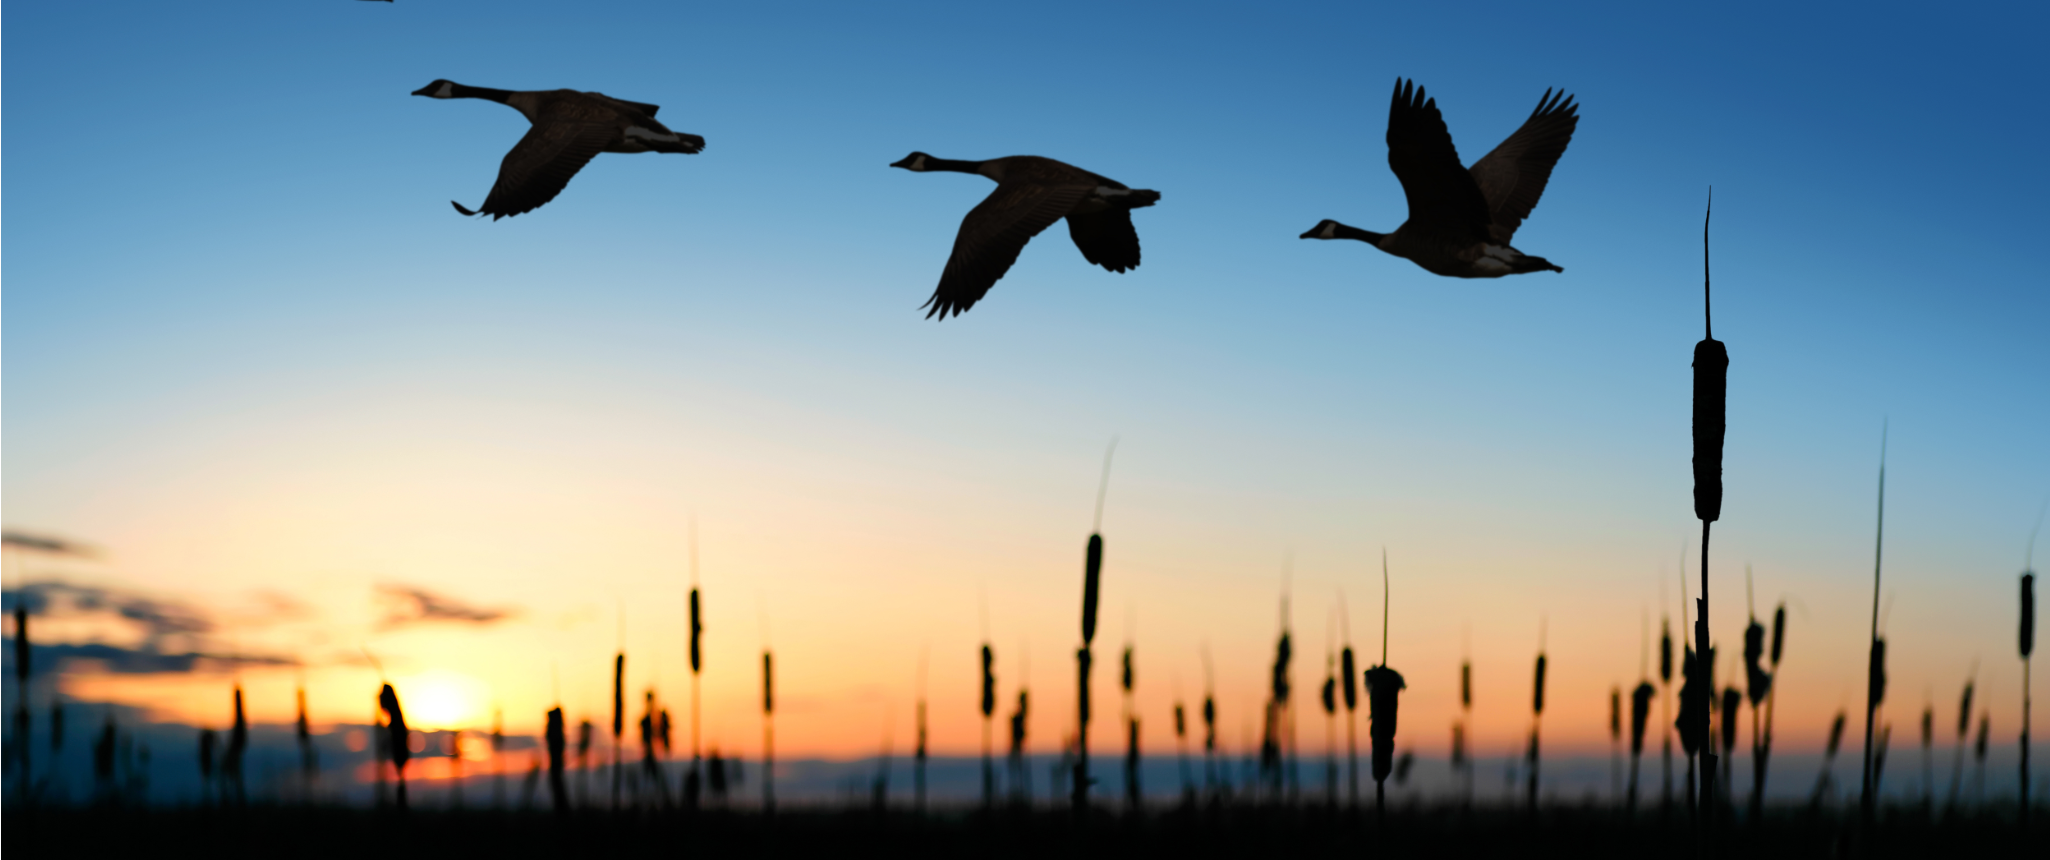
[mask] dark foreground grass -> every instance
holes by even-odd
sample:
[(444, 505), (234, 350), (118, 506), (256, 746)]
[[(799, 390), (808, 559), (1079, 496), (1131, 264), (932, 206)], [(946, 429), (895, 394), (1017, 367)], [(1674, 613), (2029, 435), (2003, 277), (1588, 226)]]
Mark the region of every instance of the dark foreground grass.
[(1133, 818), (1104, 811), (1082, 824), (1066, 811), (932, 813), (784, 810), (770, 818), (752, 813), (580, 814), (560, 819), (545, 813), (415, 811), (409, 814), (357, 810), (254, 807), (239, 811), (15, 810), (4, 815), (4, 852), (11, 857), (197, 855), (211, 857), (586, 857), (688, 852), (710, 857), (884, 854), (901, 856), (1066, 857), (1558, 857), (2013, 857), (2031, 856), (2011, 817), (1957, 817), (1934, 822), (1906, 810), (1882, 818), (1869, 838), (1860, 835), (1854, 819), (1771, 812), (1762, 826), (1735, 825), (1718, 848), (1697, 856), (1687, 827), (1660, 825), (1656, 813), (1629, 822), (1608, 809), (1548, 808), (1533, 817), (1522, 810), (1392, 810), (1384, 826), (1375, 826), (1373, 816), (1323, 808), (1181, 808)]

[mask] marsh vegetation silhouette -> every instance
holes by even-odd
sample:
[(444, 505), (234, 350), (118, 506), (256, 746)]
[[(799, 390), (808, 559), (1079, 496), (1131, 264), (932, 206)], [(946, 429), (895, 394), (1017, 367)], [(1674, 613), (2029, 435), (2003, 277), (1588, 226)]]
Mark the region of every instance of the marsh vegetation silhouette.
[(964, 218), (936, 290), (923, 308), (930, 308), (926, 318), (955, 316), (973, 307), (1007, 273), (1029, 240), (1057, 221), (1066, 218), (1072, 240), (1088, 262), (1119, 274), (1139, 267), (1141, 258), (1139, 238), (1131, 220), (1131, 210), (1154, 205), (1162, 197), (1158, 191), (1130, 188), (1122, 183), (1056, 160), (1035, 156), (1014, 156), (977, 161), (948, 160), (916, 151), (889, 166), (917, 172), (943, 171), (982, 175), (998, 183), (998, 187)]
[(479, 99), (500, 103), (519, 111), (533, 126), (503, 158), (496, 181), (486, 199), (475, 211), (450, 201), (462, 216), (489, 215), (495, 220), (526, 213), (553, 200), (588, 162), (601, 152), (628, 153), (653, 152), (695, 154), (705, 149), (703, 136), (674, 132), (653, 118), (660, 106), (616, 99), (601, 93), (569, 90), (513, 91), (462, 85), (439, 78), (411, 94), (438, 99)]
[(1300, 235), (1300, 239), (1350, 239), (1364, 242), (1392, 255), (1408, 259), (1435, 275), (1466, 278), (1491, 278), (1538, 271), (1564, 271), (1543, 258), (1525, 254), (1511, 245), (1514, 234), (1536, 205), (1577, 126), (1577, 106), (1570, 95), (1548, 89), (1522, 127), (1468, 169), (1463, 167), (1440, 110), (1423, 88), (1408, 80), (1397, 79), (1392, 97), (1386, 138), (1389, 165), (1403, 187), (1409, 218), (1392, 233), (1372, 232), (1327, 219)]

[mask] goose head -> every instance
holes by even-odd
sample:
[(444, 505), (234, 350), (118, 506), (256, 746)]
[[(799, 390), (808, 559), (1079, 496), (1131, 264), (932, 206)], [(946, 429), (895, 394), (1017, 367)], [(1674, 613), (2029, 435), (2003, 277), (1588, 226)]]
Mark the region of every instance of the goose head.
[(1343, 225), (1331, 219), (1325, 219), (1310, 230), (1305, 232), (1298, 237), (1302, 239), (1321, 239), (1326, 240), (1338, 238), (1337, 232)]
[(426, 86), (412, 92), (411, 95), (442, 99), (456, 98), (455, 91), (461, 86), (445, 79), (437, 79)]
[(926, 172), (929, 168), (928, 164), (936, 159), (923, 152), (914, 151), (903, 159), (888, 166), (905, 169), (915, 172)]

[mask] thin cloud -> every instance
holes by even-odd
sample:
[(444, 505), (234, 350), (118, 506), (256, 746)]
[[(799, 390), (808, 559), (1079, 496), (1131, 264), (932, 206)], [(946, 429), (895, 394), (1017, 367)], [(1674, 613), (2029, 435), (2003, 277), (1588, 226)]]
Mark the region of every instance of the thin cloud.
[(385, 605), (385, 614), (379, 625), (382, 630), (429, 622), (450, 622), (487, 625), (512, 617), (512, 610), (479, 607), (414, 586), (394, 584), (380, 584), (377, 588), (379, 602)]
[(193, 607), (108, 588), (49, 580), (32, 583), (0, 592), (0, 608), (10, 611), (19, 606), (33, 614), (57, 617), (89, 615), (105, 611), (140, 626), (148, 650), (157, 651), (163, 639), (174, 636), (199, 636), (212, 632), (217, 626), (206, 614)]
[(48, 535), (41, 535), (18, 531), (0, 532), (0, 545), (21, 549), (60, 555), (68, 555), (86, 558), (96, 558), (99, 554), (99, 549), (84, 543)]

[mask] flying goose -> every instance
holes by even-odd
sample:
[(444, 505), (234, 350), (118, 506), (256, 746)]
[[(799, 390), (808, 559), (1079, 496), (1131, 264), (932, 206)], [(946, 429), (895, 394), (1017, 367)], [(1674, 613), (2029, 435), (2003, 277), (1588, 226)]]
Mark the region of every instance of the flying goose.
[(916, 172), (945, 171), (979, 174), (998, 182), (997, 189), (965, 216), (936, 291), (922, 308), (930, 308), (926, 318), (955, 316), (974, 306), (1011, 267), (1028, 240), (1065, 216), (1073, 240), (1087, 261), (1119, 274), (1140, 266), (1140, 245), (1129, 210), (1153, 205), (1162, 196), (1156, 191), (1131, 189), (1121, 183), (1059, 161), (1035, 156), (1015, 156), (979, 161), (946, 160), (915, 151), (891, 166)]
[(1538, 202), (1556, 162), (1564, 152), (1577, 125), (1577, 106), (1570, 95), (1548, 89), (1525, 124), (1487, 155), (1464, 170), (1435, 100), (1427, 98), (1424, 89), (1398, 78), (1392, 100), (1388, 130), (1389, 164), (1404, 189), (1410, 217), (1392, 233), (1384, 234), (1356, 228), (1327, 219), (1299, 237), (1305, 239), (1355, 239), (1411, 261), (1437, 275), (1482, 279), (1544, 270), (1564, 272), (1546, 259), (1525, 254), (1509, 245), (1513, 235)]
[(523, 113), (533, 126), (503, 159), (496, 182), (483, 204), (474, 211), (451, 200), (452, 205), (463, 215), (489, 214), (494, 219), (518, 215), (542, 206), (557, 196), (578, 171), (600, 152), (628, 153), (655, 152), (694, 154), (702, 150), (706, 141), (698, 135), (673, 132), (653, 119), (659, 106), (620, 100), (599, 93), (568, 90), (513, 91), (467, 86), (439, 79), (411, 94), (439, 99), (476, 98), (503, 103)]

